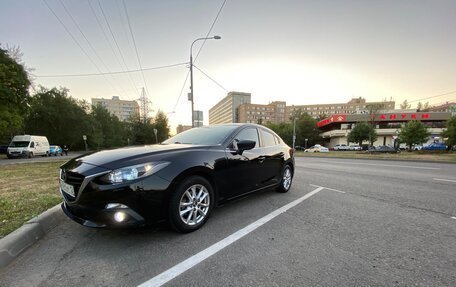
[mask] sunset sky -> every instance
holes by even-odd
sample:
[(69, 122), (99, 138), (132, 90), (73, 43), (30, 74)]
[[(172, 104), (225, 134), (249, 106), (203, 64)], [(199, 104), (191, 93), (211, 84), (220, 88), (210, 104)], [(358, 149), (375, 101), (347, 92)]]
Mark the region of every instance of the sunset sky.
[[(270, 1), (226, 0), (198, 1), (194, 0), (172, 1), (95, 0), (91, 1), (61, 0), (0, 0), (0, 42), (3, 48), (7, 46), (20, 46), (25, 64), (34, 70), (34, 84), (50, 88), (62, 86), (68, 88), (72, 97), (89, 100), (94, 97), (112, 98), (115, 94), (126, 100), (139, 99), (142, 87), (146, 87), (152, 110), (167, 112), (173, 129), (178, 124), (191, 125), (191, 106), (187, 99), (189, 81), (184, 85), (188, 70), (188, 63), (191, 43), (197, 38), (206, 36), (222, 6), (220, 14), (209, 36), (220, 35), (223, 39), (207, 41), (196, 60), (195, 65), (219, 84), (213, 81), (196, 69), (194, 79), (195, 109), (203, 110), (206, 124), (208, 119), (208, 110), (230, 91), (252, 92), (252, 103), (266, 104), (274, 100), (285, 100), (289, 105), (341, 102), (347, 102), (353, 97), (363, 97), (370, 101), (395, 99), (397, 106), (406, 99), (415, 107), (419, 99), (435, 104), (456, 100), (456, 0), (424, 1), (419, 0), (369, 1)], [(140, 69), (144, 72), (119, 73), (111, 75), (92, 75)], [(194, 44), (193, 53), (195, 58), (203, 41)], [(163, 69), (149, 69), (174, 64), (180, 65)], [(82, 74), (93, 74), (89, 76), (73, 76)]]

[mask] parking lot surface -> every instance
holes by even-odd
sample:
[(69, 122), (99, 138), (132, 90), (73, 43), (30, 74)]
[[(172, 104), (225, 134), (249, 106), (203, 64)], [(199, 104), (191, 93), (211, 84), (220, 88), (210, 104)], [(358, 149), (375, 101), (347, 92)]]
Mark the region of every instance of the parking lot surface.
[(175, 233), (165, 226), (153, 229), (113, 230), (88, 229), (68, 220), (57, 227), (6, 269), (0, 272), (0, 286), (134, 286), (138, 285), (149, 286), (159, 285), (170, 286), (337, 286), (372, 285), (395, 286), (415, 285), (428, 286), (456, 286), (456, 164), (339, 159), (335, 158), (297, 158), (294, 182), (290, 192), (282, 194), (269, 190), (252, 195), (215, 209), (211, 218), (200, 231), (184, 235)]

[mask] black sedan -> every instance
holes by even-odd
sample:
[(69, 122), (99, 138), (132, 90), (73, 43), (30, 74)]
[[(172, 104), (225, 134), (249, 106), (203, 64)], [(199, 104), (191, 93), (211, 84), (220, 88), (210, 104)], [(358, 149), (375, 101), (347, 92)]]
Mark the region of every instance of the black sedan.
[(166, 219), (177, 232), (191, 232), (201, 227), (208, 219), (213, 208), (219, 204), (258, 190), (273, 188), (280, 192), (287, 192), (291, 186), (294, 170), (293, 150), (274, 132), (262, 126), (250, 124), (227, 124), (195, 128), (179, 134), (158, 145), (124, 148), (98, 152), (73, 159), (63, 165), (60, 171), (60, 191), (64, 200), (62, 208), (67, 216), (84, 226), (95, 227), (122, 227), (152, 224)]

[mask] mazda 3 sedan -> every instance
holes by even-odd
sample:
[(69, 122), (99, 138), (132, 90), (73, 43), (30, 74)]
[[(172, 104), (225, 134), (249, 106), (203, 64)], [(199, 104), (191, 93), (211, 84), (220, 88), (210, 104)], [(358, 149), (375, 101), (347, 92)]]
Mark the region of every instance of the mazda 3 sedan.
[(291, 187), (294, 171), (293, 149), (286, 145), (280, 137), (268, 128), (252, 124), (226, 124), (195, 128), (179, 134), (157, 145), (133, 147), (102, 151), (75, 158), (62, 165), (60, 171), (60, 191), (63, 198), (62, 209), (68, 217), (85, 226), (92, 227), (124, 227), (153, 224), (166, 219), (177, 232), (191, 232), (201, 227), (208, 219), (214, 207), (221, 203), (262, 189), (273, 188), (280, 192), (287, 192)]

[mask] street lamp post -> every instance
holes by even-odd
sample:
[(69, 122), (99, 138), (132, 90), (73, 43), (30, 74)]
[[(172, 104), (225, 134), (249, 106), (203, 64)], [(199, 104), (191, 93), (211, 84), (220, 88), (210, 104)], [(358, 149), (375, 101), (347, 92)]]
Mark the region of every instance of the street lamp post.
[(192, 127), (194, 127), (194, 100), (193, 81), (193, 61), (192, 52), (193, 44), (198, 41), (201, 40), (215, 39), (217, 40), (222, 38), (219, 36), (214, 36), (212, 37), (198, 38), (192, 42), (190, 50), (190, 91), (189, 100), (191, 101), (192, 121)]

